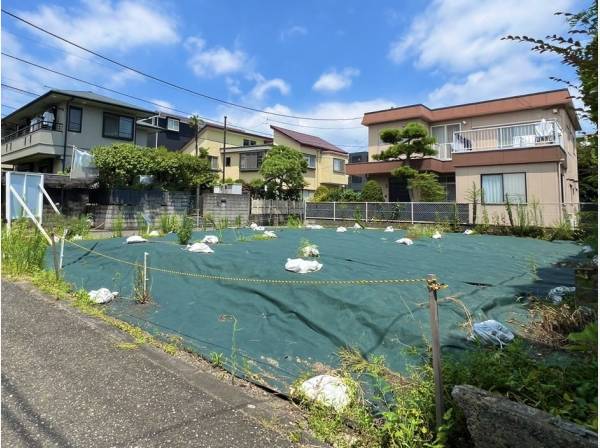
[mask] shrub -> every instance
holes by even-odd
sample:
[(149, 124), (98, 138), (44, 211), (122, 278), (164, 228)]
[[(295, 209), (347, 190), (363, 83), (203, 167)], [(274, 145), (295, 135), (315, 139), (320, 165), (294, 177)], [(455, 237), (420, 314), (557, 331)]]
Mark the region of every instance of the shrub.
[(192, 219), (185, 215), (182, 216), (178, 227), (176, 232), (178, 237), (179, 244), (183, 245), (187, 245), (191, 238), (194, 224)]
[(122, 213), (119, 213), (116, 217), (113, 223), (113, 237), (122, 237), (122, 233), (124, 228), (124, 218)]
[(290, 228), (299, 228), (302, 226), (302, 222), (300, 218), (301, 217), (299, 217), (295, 215), (290, 215), (287, 220), (287, 227)]
[(329, 197), (329, 193), (330, 189), (324, 185), (320, 185), (316, 190), (313, 196), (313, 201), (316, 202), (327, 202)]
[(17, 275), (30, 274), (42, 269), (47, 244), (47, 240), (43, 236), (27, 219), (12, 221), (11, 228), (3, 227), (1, 239), (2, 247), (2, 272), (9, 275)]
[(380, 185), (374, 180), (369, 180), (371, 181), (366, 182), (360, 195), (360, 200), (366, 202), (383, 202), (384, 200), (383, 191)]

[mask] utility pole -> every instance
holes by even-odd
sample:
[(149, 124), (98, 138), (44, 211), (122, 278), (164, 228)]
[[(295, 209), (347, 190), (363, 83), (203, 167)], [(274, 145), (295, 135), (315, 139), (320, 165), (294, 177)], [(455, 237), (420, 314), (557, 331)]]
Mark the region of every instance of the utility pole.
[(227, 116), (224, 116), (224, 120), (223, 137), (224, 140), (223, 145), (223, 153), (222, 158), (223, 156), (222, 171), (222, 179), (223, 185), (225, 182), (225, 178), (226, 158), (226, 145), (227, 141), (226, 137), (227, 129)]

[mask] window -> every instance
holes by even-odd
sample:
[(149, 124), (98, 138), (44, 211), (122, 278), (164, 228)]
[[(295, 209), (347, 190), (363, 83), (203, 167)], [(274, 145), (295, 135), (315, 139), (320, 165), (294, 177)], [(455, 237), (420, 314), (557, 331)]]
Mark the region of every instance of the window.
[(503, 174), (489, 174), (481, 175), (481, 182), (483, 193), (483, 201), (487, 204), (497, 204), (504, 203), (506, 199), (513, 203), (526, 203), (527, 199), (526, 194), (526, 177), (525, 173), (507, 173)]
[(178, 119), (172, 118), (167, 118), (167, 129), (171, 131), (179, 132), (180, 122)]
[(209, 156), (208, 159), (209, 157), (210, 166), (211, 170), (219, 170), (219, 164), (218, 162), (219, 158), (214, 156)]
[(305, 160), (306, 160), (308, 168), (311, 169), (315, 169), (316, 167), (316, 157), (315, 155), (303, 154)]
[(453, 147), (454, 136), (454, 132), (458, 132), (462, 129), (460, 124), (448, 124), (446, 125), (431, 126), (431, 135), (435, 138), (436, 142), (436, 146), (438, 149), (438, 157), (442, 159), (451, 159), (451, 151)]
[(255, 171), (259, 169), (262, 163), (262, 153), (249, 153), (245, 154), (240, 154), (240, 171)]
[(353, 175), (351, 176), (350, 177), (350, 182), (354, 184), (362, 183), (363, 179), (363, 177), (361, 176), (357, 176)]
[(230, 167), (231, 165), (231, 157), (226, 157), (225, 160), (226, 167)]
[(245, 139), (243, 141), (243, 146), (254, 146), (256, 145), (256, 141), (255, 140)]
[(103, 123), (103, 137), (127, 140), (133, 140), (134, 124), (134, 120), (132, 117), (122, 116), (105, 113)]
[(76, 132), (80, 133), (82, 128), (82, 109), (78, 107), (70, 106), (68, 114), (68, 131), (72, 132)]
[(336, 172), (343, 173), (344, 171), (344, 163), (345, 161), (341, 159), (335, 159), (334, 157), (333, 162), (333, 171)]

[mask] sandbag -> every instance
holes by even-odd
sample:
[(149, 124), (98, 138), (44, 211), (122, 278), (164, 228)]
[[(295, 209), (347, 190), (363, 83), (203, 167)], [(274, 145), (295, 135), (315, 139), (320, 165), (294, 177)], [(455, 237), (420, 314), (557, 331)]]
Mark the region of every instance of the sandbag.
[(211, 244), (215, 244), (219, 243), (219, 240), (217, 236), (211, 235), (206, 235), (201, 241), (202, 243)]
[(147, 239), (145, 239), (142, 237), (138, 235), (134, 235), (127, 238), (126, 241), (127, 244), (132, 244), (136, 243), (147, 242)]
[(402, 238), (398, 240), (396, 240), (396, 243), (406, 245), (412, 245), (413, 243), (413, 241), (409, 238)]
[(384, 231), (385, 232), (394, 232), (394, 228), (391, 226), (387, 226)]
[(555, 304), (561, 303), (563, 299), (567, 294), (576, 292), (576, 287), (559, 286), (551, 289), (548, 293), (547, 297)]
[(300, 387), (301, 392), (308, 398), (318, 402), (327, 406), (333, 407), (335, 410), (340, 411), (350, 403), (350, 397), (348, 388), (341, 378), (336, 377), (329, 375), (318, 375), (303, 382)]
[(271, 238), (277, 238), (277, 235), (272, 231), (264, 231), (263, 235), (266, 237)]
[(88, 294), (91, 301), (98, 304), (104, 304), (109, 302), (113, 300), (118, 294), (118, 292), (112, 292), (106, 288), (101, 288), (97, 290), (91, 290)]
[(285, 269), (288, 271), (302, 274), (319, 271), (323, 265), (315, 260), (306, 260), (299, 258), (294, 259), (288, 259), (285, 265)]
[(207, 244), (199, 242), (186, 246), (186, 250), (189, 252), (198, 253), (214, 253), (214, 252)]
[(433, 239), (441, 239), (442, 237), (441, 233), (438, 231), (436, 231), (432, 236)]
[(347, 231), (346, 227), (340, 226), (341, 227), (337, 227), (336, 232), (341, 233), (342, 233)]
[(473, 339), (477, 338), (485, 342), (500, 346), (501, 347), (514, 339), (514, 334), (506, 327), (500, 323), (494, 320), (485, 320), (487, 321), (473, 324)]

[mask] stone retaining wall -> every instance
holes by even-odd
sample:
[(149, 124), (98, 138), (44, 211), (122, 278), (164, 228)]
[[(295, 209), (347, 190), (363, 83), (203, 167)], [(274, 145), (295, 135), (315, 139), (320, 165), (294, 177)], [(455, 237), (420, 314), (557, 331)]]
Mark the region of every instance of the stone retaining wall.
[(242, 225), (247, 225), (250, 214), (250, 196), (246, 194), (239, 195), (235, 194), (207, 193), (203, 193), (201, 201), (202, 217), (206, 220), (207, 216), (211, 216), (217, 221), (224, 219), (229, 220), (230, 224), (234, 224), (239, 216)]

